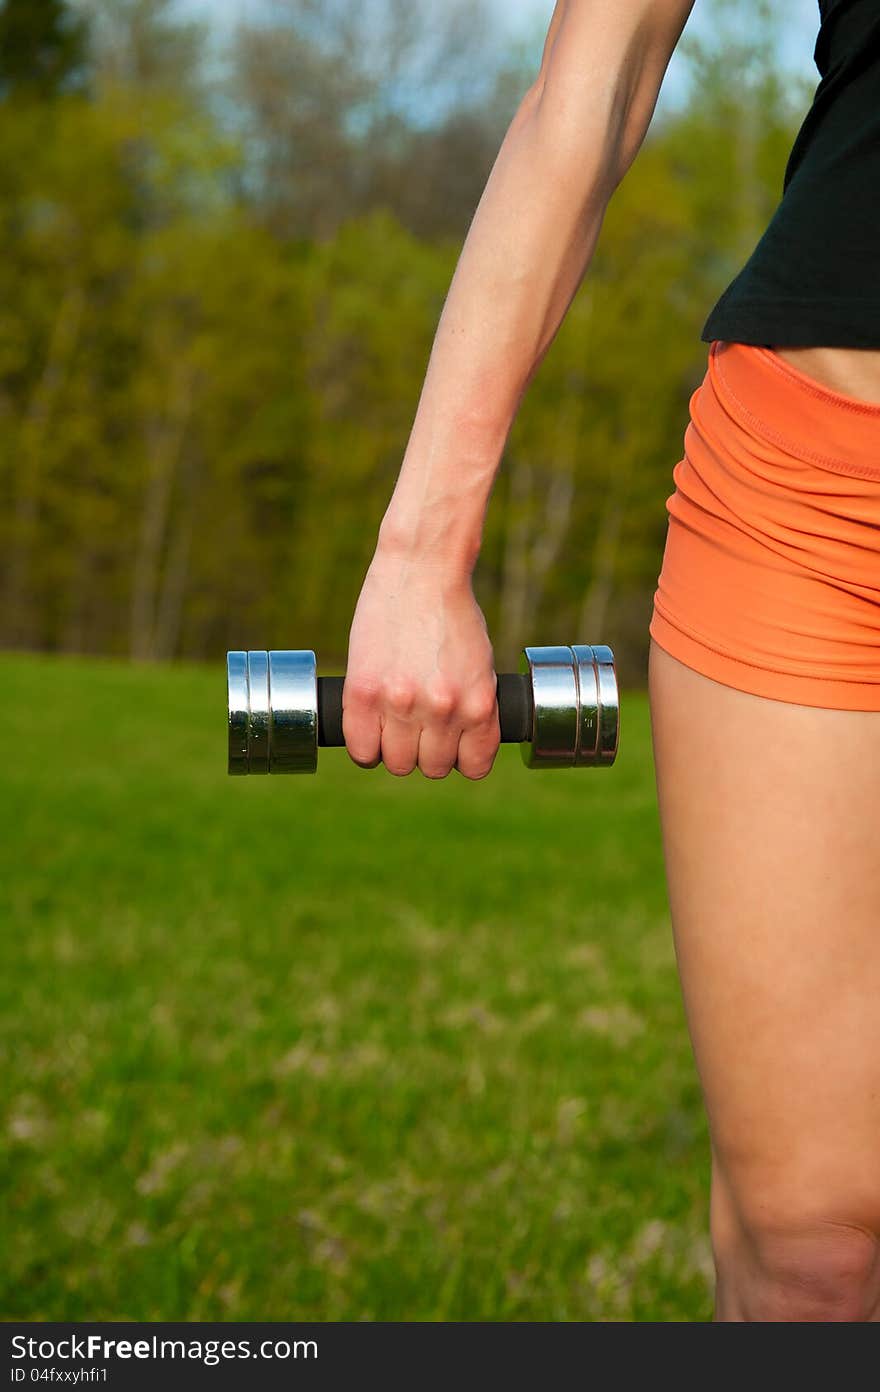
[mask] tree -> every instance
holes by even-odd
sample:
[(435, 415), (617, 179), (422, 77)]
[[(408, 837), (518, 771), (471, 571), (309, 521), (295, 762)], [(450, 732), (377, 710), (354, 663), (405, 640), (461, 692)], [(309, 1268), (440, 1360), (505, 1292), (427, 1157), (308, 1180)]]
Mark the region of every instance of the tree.
[[(446, 45), (418, 35), (397, 0), (283, 2), (273, 14), (298, 19), (283, 46), (259, 91), (280, 104), (239, 148), (193, 83), (170, 92), (162, 73), (186, 71), (170, 7), (157, 0), (109, 0), (98, 7), (130, 54), (135, 17), (154, 57), (109, 66), (101, 28), (90, 101), (64, 91), (0, 107), (0, 421), (0, 643), (40, 648), (218, 659), (226, 647), (314, 647), (325, 664), (343, 662), (351, 615), (407, 445), (435, 331), (461, 246), (476, 165), (495, 158), (489, 131), (510, 119), (529, 64), (503, 63), (483, 111), (431, 102), (431, 121), (419, 124), (399, 94), (373, 89), (378, 59), (346, 52), (366, 14), (402, 15), (414, 73)], [(725, 62), (703, 51), (685, 108), (655, 125), (607, 210), (591, 266), (516, 415), (491, 501), (474, 582), (503, 669), (528, 641), (612, 641), (622, 683), (643, 679), (651, 601), (661, 562), (668, 498), (694, 391), (706, 370), (700, 325), (775, 208), (797, 118), (756, 27), (747, 44), (726, 43)], [(348, 164), (371, 129), (377, 142), (352, 184)], [(270, 154), (279, 159), (280, 202), (264, 184)], [(335, 88), (318, 91), (320, 74), (334, 76)], [(288, 91), (289, 72), (301, 73), (303, 86)], [(284, 141), (302, 142), (291, 165)]]
[(207, 46), (207, 26), (196, 21), (181, 19), (173, 0), (79, 0), (80, 9), (89, 16), (92, 57), (99, 83), (137, 90), (174, 92), (178, 97), (196, 93), (202, 78), (202, 56)]
[(85, 80), (88, 33), (84, 18), (73, 14), (64, 0), (4, 0), (0, 13), (0, 94), (6, 97), (18, 93), (27, 93), (45, 99), (61, 91), (81, 86)]
[[(515, 104), (503, 55), (498, 54), (487, 0), (364, 0), (277, 0), (256, 7), (255, 17), (237, 30), (233, 54), (233, 95), (248, 153), (248, 187), (253, 205), (275, 233), (286, 238), (329, 237), (346, 217), (361, 216), (384, 206), (418, 235), (464, 235)], [(523, 91), (528, 79), (520, 69), (515, 77)]]

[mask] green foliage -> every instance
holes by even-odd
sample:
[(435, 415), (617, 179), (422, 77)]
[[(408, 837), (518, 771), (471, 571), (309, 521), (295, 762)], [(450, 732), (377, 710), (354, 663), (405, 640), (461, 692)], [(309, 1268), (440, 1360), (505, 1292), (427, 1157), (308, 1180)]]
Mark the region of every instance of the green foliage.
[[(68, 94), (0, 107), (0, 237), (0, 641), (8, 645), (159, 657), (214, 657), (230, 646), (313, 646), (326, 664), (344, 662), (349, 622), (405, 449), (436, 327), (462, 238), (419, 231), (401, 220), (424, 176), (402, 200), (391, 194), (410, 161), (427, 156), (426, 136), (388, 137), (384, 180), (344, 191), (315, 122), (297, 114), (295, 170), (310, 164), (337, 187), (311, 231), (290, 237), (261, 200), (267, 150), (198, 97), (198, 83), (162, 84), (154, 75), (187, 62), (189, 31), (175, 32), (166, 3), (121, 0), (104, 13), (96, 89), (89, 101)], [(475, 583), (502, 667), (526, 641), (612, 641), (623, 680), (642, 680), (652, 594), (661, 562), (672, 470), (680, 454), (689, 398), (706, 367), (699, 331), (711, 304), (748, 254), (775, 206), (793, 133), (793, 112), (756, 35), (754, 42), (731, 46), (723, 65), (697, 47), (690, 103), (654, 129), (609, 205), (593, 263), (514, 421), (491, 503)], [(340, 78), (337, 99), (364, 100), (361, 85)], [(289, 65), (300, 50), (291, 42), (280, 56)], [(417, 223), (431, 223), (427, 201)], [(285, 198), (301, 186), (290, 176)]]
[(81, 85), (85, 76), (87, 41), (87, 28), (82, 16), (72, 14), (66, 0), (2, 0), (0, 7), (0, 96), (27, 94), (45, 99), (62, 90)]
[(505, 747), (487, 781), (403, 779), (355, 767), (341, 750), (326, 750), (318, 777), (231, 780), (226, 776), (222, 661), (207, 669), (14, 656), (0, 661), (8, 758), (2, 762), (0, 861), (0, 1048), (4, 1181), (0, 1191), (0, 1315), (7, 1319), (706, 1320), (711, 1308), (707, 1210), (708, 1146), (673, 964), (645, 696), (623, 692), (621, 752), (612, 772), (541, 774), (524, 770), (517, 750)]

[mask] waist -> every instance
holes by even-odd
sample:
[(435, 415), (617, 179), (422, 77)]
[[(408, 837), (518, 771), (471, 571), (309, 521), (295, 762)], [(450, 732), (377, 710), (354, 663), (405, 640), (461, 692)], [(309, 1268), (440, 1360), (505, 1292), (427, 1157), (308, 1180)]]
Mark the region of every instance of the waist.
[(795, 347), (780, 345), (770, 345), (771, 351), (788, 362), (798, 370), (833, 392), (874, 404), (880, 403), (880, 349), (866, 349), (843, 347)]
[(836, 472), (880, 480), (880, 400), (874, 402), (825, 386), (769, 347), (714, 340), (710, 346), (708, 370), (716, 394), (709, 399), (729, 415), (738, 416), (748, 432), (766, 440), (798, 460), (813, 463)]

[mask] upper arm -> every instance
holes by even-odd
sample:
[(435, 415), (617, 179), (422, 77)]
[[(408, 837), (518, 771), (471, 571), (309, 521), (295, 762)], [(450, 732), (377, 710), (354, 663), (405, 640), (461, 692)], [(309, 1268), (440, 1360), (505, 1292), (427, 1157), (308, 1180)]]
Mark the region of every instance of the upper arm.
[(559, 142), (583, 149), (585, 143), (601, 139), (608, 158), (613, 159), (612, 182), (616, 184), (632, 162), (647, 132), (669, 61), (696, 0), (557, 0), (546, 38), (539, 73), (526, 98), (534, 107), (539, 107)]

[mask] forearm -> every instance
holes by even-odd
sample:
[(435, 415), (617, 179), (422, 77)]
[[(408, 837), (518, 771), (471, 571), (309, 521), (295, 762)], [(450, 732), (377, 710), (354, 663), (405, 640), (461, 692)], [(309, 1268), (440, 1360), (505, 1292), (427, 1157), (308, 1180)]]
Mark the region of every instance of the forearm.
[(379, 547), (385, 552), (423, 559), (462, 574), (471, 573), (478, 554), (487, 504), (508, 435), (522, 396), (554, 337), (592, 257), (618, 169), (611, 96), (596, 95), (595, 132), (576, 146), (563, 121), (530, 96), (521, 106), (507, 131), (463, 247), (439, 322), (417, 410), (397, 484), (380, 530)]

